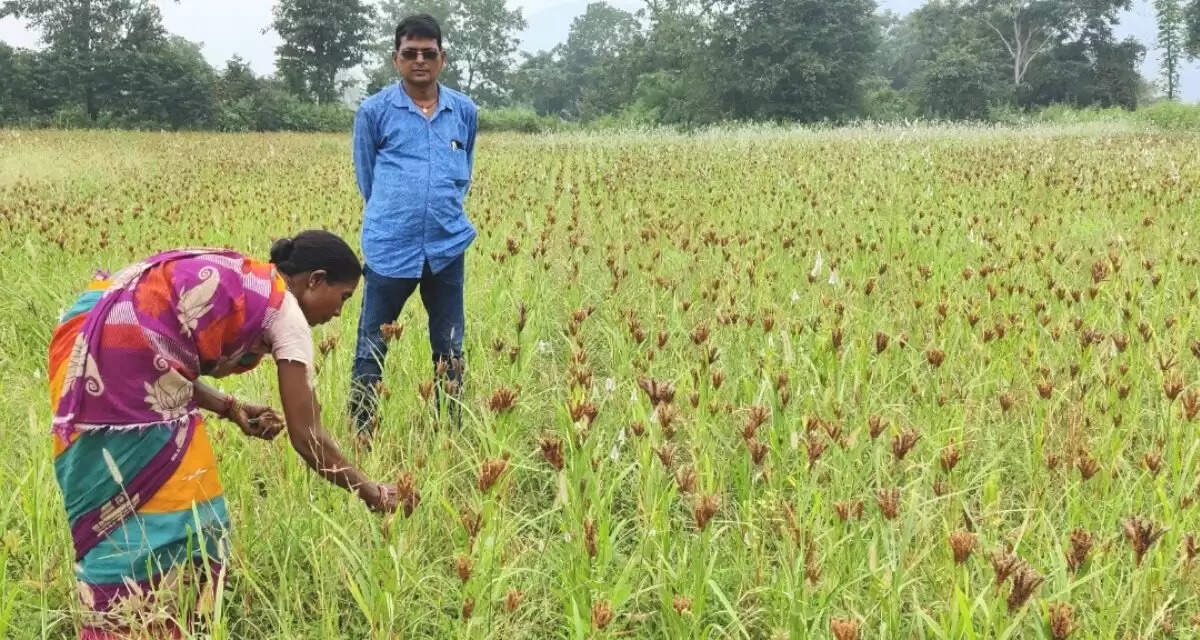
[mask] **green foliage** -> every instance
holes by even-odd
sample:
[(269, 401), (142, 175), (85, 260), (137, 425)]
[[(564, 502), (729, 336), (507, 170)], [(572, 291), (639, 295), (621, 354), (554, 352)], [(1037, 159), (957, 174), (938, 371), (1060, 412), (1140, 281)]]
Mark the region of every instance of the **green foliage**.
[(995, 77), (976, 53), (965, 47), (946, 47), (939, 51), (932, 60), (925, 61), (917, 75), (912, 91), (926, 116), (949, 119), (983, 120), (990, 109), (1002, 96), (997, 88)]
[(619, 111), (632, 101), (645, 39), (635, 15), (601, 2), (588, 4), (586, 12), (573, 21), (566, 41), (551, 51), (528, 55), (514, 76), (514, 96), (533, 105), (540, 113), (557, 114), (570, 118), (588, 120)]
[(1179, 82), (1179, 70), (1186, 35), (1184, 29), (1184, 15), (1181, 0), (1153, 0), (1158, 26), (1158, 47), (1161, 51), (1160, 66), (1162, 86), (1169, 101), (1178, 98)]
[(876, 6), (874, 0), (795, 0), (788, 2), (773, 0), (739, 0), (733, 3), (731, 18), (718, 24), (713, 96), (725, 100), (728, 113), (739, 119), (797, 120), (801, 121), (836, 120), (855, 116), (861, 108), (860, 83), (868, 71), (870, 62), (878, 44), (878, 24), (873, 14)]
[(273, 27), (284, 41), (277, 49), (277, 68), (280, 76), (292, 92), (323, 104), (337, 102), (339, 91), (337, 73), (361, 63), (367, 50), (367, 42), (374, 15), (372, 7), (361, 0), (279, 0), (274, 9)]
[(1185, 34), (1185, 40), (1184, 47), (1189, 56), (1193, 58), (1200, 57), (1200, 0), (1191, 0), (1185, 10), (1183, 15)]
[(563, 129), (566, 124), (561, 119), (551, 116), (539, 115), (535, 110), (525, 107), (505, 107), (501, 108), (483, 108), (479, 113), (478, 127), (480, 132), (497, 132), (542, 133)]
[(1200, 132), (1200, 105), (1194, 104), (1183, 104), (1168, 101), (1154, 104), (1136, 111), (1138, 118), (1163, 130), (1181, 132)]

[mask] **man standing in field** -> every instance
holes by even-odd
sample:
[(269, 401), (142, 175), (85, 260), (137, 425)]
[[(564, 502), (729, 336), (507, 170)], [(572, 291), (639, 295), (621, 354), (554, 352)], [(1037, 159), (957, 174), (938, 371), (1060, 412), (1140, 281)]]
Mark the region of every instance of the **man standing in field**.
[(368, 443), (378, 423), (378, 388), (388, 347), (384, 326), (395, 322), (409, 297), (418, 287), (429, 319), (429, 336), (436, 374), (449, 395), (456, 395), (461, 385), (464, 324), (464, 256), (477, 233), (465, 214), (464, 203), (472, 176), (478, 109), (470, 98), (437, 82), (446, 62), (440, 26), (429, 14), (406, 17), (396, 28), (393, 62), (402, 80), (365, 100), (357, 113), (353, 139), (353, 157), (358, 185), (365, 204), (362, 244), (365, 261), (363, 298), (352, 377), (351, 410), (363, 445)]

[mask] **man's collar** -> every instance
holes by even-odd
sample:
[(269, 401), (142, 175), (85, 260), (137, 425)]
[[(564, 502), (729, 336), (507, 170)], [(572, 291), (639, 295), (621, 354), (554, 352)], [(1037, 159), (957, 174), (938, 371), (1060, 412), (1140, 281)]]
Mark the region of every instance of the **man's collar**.
[[(406, 109), (419, 114), (423, 114), (404, 88), (402, 81), (399, 81), (393, 86), (395, 90), (392, 98), (392, 102), (395, 106)], [(448, 90), (440, 83), (438, 83), (438, 104), (437, 113), (446, 110), (454, 110), (454, 105), (448, 94)]]

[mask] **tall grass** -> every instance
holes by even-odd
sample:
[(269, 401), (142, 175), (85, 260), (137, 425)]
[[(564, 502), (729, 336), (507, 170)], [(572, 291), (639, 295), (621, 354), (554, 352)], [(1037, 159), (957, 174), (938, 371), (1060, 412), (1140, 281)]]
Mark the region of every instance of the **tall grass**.
[[(758, 130), (633, 134), (484, 135), (468, 209), (481, 233), (468, 258), (467, 380), (460, 429), (419, 392), (431, 377), (423, 311), (411, 301), (386, 367), (385, 417), (374, 452), (354, 455), (371, 476), (389, 481), (411, 473), (422, 502), (386, 526), (349, 496), (312, 475), (285, 442), (252, 443), (226, 424), (211, 428), (235, 528), (228, 583), (214, 607), (213, 638), (414, 637), (836, 637), (1056, 638), (1069, 614), (1081, 637), (1142, 637), (1186, 629), (1200, 610), (1188, 537), (1199, 530), (1194, 402), (1200, 402), (1196, 135), (1150, 136), (1104, 127), (1040, 125), (1032, 130), (906, 127), (818, 131)], [(0, 435), (9, 445), (0, 468), (0, 637), (70, 638), (76, 621), (70, 541), (49, 455), (45, 351), (54, 319), (97, 267), (114, 268), (167, 246), (223, 244), (263, 257), (273, 238), (317, 225), (355, 237), (361, 214), (344, 138), (338, 136), (0, 132), (0, 253), (9, 294), (0, 298)], [(344, 415), (358, 298), (344, 318), (316, 334), (336, 345), (320, 362), (319, 391), (329, 428), (347, 446), (353, 429)], [(220, 385), (239, 394), (276, 403), (270, 364)], [(1166, 531), (1134, 559), (1139, 531), (1134, 518)], [(1074, 531), (1096, 541), (1081, 562), (1069, 559)], [(1022, 566), (997, 586), (1008, 553)]]

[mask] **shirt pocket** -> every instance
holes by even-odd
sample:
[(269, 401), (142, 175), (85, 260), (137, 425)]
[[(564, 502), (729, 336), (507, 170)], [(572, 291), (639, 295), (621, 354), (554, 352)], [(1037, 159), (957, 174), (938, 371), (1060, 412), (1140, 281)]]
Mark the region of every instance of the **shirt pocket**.
[(466, 149), (466, 137), (461, 132), (452, 130), (448, 133), (440, 133), (435, 136), (436, 143), (440, 148), (437, 156), (447, 178), (454, 182), (456, 186), (463, 187), (471, 180), (468, 153)]

